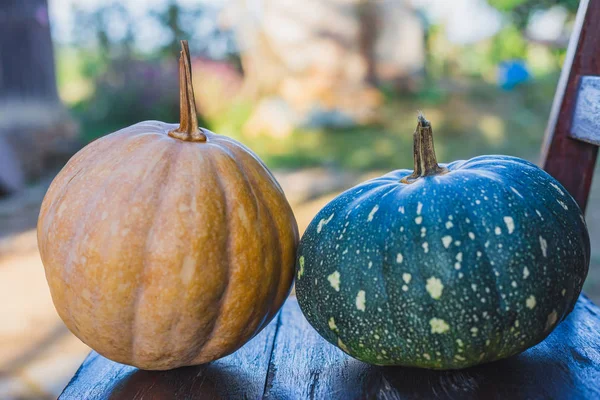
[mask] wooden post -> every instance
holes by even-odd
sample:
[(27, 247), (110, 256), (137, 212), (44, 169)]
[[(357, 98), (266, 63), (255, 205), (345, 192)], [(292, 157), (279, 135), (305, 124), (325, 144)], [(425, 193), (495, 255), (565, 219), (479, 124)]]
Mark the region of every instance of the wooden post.
[[(582, 122), (593, 120), (600, 121), (600, 115), (590, 115), (592, 102), (578, 100), (583, 78), (589, 78), (584, 82), (592, 84), (600, 78), (600, 20), (600, 0), (581, 0), (570, 43), (555, 97), (542, 149), (542, 165), (545, 170), (559, 180), (577, 201), (581, 208), (585, 211), (600, 142), (600, 130), (594, 135), (586, 135)], [(594, 92), (593, 88), (589, 93), (597, 99), (596, 104), (600, 101), (600, 91)]]
[(76, 127), (58, 96), (56, 83), (53, 48), (49, 24), (47, 0), (0, 0), (0, 196), (17, 191), (23, 187), (25, 179), (35, 179), (46, 173), (47, 167), (62, 161), (75, 149)]

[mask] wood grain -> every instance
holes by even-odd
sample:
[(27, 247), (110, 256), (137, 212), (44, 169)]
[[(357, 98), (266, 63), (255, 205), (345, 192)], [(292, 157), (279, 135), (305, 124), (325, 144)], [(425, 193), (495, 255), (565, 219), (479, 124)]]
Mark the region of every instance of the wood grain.
[(542, 148), (542, 164), (544, 169), (558, 180), (570, 193), (584, 211), (586, 206), (597, 156), (598, 147), (593, 144), (574, 139), (571, 135), (573, 124), (574, 108), (580, 83), (580, 77), (585, 76), (600, 76), (600, 23), (600, 0), (581, 0), (575, 25), (555, 97)]
[(233, 355), (207, 365), (162, 372), (143, 371), (112, 362), (94, 353), (88, 357), (59, 399), (172, 399), (261, 398), (282, 400), (291, 399), (472, 399), (600, 399), (600, 309), (583, 295), (571, 314), (545, 341), (523, 353), (512, 358), (459, 371), (433, 371), (409, 368), (372, 366), (353, 359), (321, 338), (310, 326), (302, 314), (294, 297), (289, 299), (278, 317), (262, 333)]
[(110, 361), (95, 352), (91, 352), (58, 399), (69, 399), (102, 399), (119, 400), (142, 399), (160, 400), (185, 399), (256, 399), (262, 397), (270, 357), (279, 320), (279, 315), (270, 325), (234, 354), (209, 364), (198, 366), (181, 368), (168, 371), (146, 371)]

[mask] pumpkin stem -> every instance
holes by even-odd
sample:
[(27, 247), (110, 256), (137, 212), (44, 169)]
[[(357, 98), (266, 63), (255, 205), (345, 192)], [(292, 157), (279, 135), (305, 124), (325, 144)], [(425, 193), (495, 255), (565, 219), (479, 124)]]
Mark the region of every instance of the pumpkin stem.
[(444, 174), (449, 170), (438, 165), (435, 153), (432, 128), (430, 122), (426, 120), (422, 113), (418, 114), (418, 123), (414, 135), (414, 170), (412, 174), (402, 179), (402, 183), (412, 183), (421, 177)]
[(191, 64), (188, 42), (185, 40), (181, 40), (182, 49), (180, 54), (179, 65), (180, 99), (180, 124), (178, 128), (168, 133), (171, 137), (186, 141), (197, 142), (204, 142), (207, 140), (206, 136), (199, 127), (196, 113), (194, 92), (193, 91)]

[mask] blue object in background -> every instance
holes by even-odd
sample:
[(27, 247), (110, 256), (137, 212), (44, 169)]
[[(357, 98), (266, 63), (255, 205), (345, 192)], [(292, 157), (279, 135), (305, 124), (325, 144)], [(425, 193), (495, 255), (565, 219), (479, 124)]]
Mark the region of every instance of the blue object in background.
[(528, 68), (523, 60), (508, 60), (500, 63), (498, 67), (498, 85), (503, 89), (510, 90), (517, 86), (530, 80), (531, 76)]

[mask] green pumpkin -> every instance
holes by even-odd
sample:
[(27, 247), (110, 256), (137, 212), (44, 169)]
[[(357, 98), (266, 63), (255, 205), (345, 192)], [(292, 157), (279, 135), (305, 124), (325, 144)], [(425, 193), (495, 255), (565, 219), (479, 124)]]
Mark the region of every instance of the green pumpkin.
[(542, 341), (574, 307), (587, 274), (590, 256), (589, 237), (582, 212), (574, 200), (555, 179), (531, 163), (518, 158), (505, 156), (480, 156), (469, 160), (437, 165), (430, 123), (420, 116), (415, 136), (415, 171), (398, 170), (359, 185), (341, 194), (321, 210), (310, 224), (301, 241), (298, 254), (296, 292), (303, 313), (314, 328), (328, 341), (359, 360), (378, 365), (398, 365), (440, 369), (457, 369), (512, 356)]

